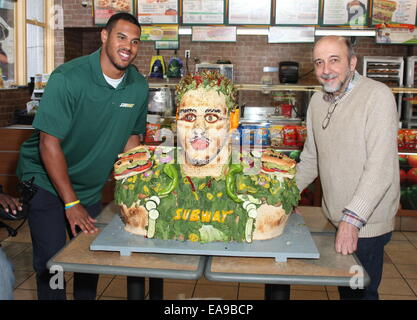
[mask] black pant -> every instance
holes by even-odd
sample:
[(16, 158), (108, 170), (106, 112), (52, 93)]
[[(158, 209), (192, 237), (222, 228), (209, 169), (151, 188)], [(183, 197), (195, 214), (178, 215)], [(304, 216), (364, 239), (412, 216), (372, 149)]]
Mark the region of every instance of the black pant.
[[(33, 266), (36, 273), (38, 300), (66, 300), (66, 293), (65, 289), (51, 289), (50, 282), (52, 276), (46, 266), (47, 262), (61, 249), (65, 246), (67, 231), (71, 239), (73, 237), (67, 220), (65, 214), (64, 206), (61, 199), (41, 187), (37, 186), (38, 190), (30, 204), (30, 211), (28, 219), (31, 233), (33, 250)], [(87, 300), (95, 299), (98, 279), (98, 275), (90, 274), (74, 273), (74, 299)], [(101, 211), (101, 203), (97, 203), (86, 208), (91, 217), (95, 218)]]
[(355, 253), (359, 260), (370, 277), (370, 282), (368, 286), (363, 289), (352, 289), (349, 287), (338, 287), (340, 299), (347, 300), (379, 300), (378, 289), (382, 275), (383, 267), (384, 247), (390, 240), (393, 232), (390, 232), (380, 236), (369, 238), (359, 238), (356, 252)]

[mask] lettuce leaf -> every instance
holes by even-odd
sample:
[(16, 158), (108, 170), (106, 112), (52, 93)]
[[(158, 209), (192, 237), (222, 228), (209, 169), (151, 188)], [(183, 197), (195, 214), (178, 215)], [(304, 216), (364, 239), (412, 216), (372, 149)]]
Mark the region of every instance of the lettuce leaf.
[(204, 225), (199, 229), (200, 237), (200, 241), (203, 243), (211, 242), (216, 241), (226, 241), (228, 240), (226, 235), (222, 232), (211, 225)]

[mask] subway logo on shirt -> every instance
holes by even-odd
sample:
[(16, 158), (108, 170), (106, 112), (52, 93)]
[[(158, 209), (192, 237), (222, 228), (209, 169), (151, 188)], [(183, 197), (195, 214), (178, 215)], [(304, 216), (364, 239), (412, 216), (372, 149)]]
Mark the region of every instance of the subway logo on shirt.
[(134, 107), (135, 104), (123, 103), (121, 103), (119, 107), (122, 108), (130, 108)]

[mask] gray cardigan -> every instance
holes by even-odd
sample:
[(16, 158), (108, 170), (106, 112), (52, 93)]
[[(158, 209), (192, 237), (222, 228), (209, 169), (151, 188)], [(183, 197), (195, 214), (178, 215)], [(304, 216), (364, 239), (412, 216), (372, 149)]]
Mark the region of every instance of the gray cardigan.
[(306, 188), (319, 175), (323, 191), (322, 207), (325, 214), (336, 227), (343, 216), (342, 212), (344, 208), (352, 211), (367, 223), (359, 230), (359, 237), (375, 237), (394, 230), (394, 218), (398, 210), (400, 194), (399, 175), (399, 167), (397, 143), (398, 117), (395, 100), (391, 90), (383, 84), (357, 74), (359, 79), (349, 93), (341, 99), (331, 117), (329, 125), (326, 129), (322, 129), (322, 123), (328, 111), (329, 103), (323, 100), (323, 92), (318, 92), (313, 95), (307, 113), (307, 139), (297, 167), (296, 181), (300, 190)]

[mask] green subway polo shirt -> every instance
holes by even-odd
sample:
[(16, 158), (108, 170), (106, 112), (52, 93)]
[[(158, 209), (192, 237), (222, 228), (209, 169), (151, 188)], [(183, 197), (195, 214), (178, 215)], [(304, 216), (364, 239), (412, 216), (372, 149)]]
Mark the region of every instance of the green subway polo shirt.
[(129, 66), (121, 83), (115, 88), (109, 85), (104, 78), (100, 63), (100, 56), (101, 48), (90, 55), (75, 59), (60, 66), (51, 74), (38, 111), (33, 123), (35, 130), (34, 134), (21, 145), (17, 174), (21, 181), (35, 177), (34, 183), (56, 195), (56, 191), (46, 172), (40, 157), (39, 146), (39, 132), (42, 131), (60, 139), (62, 148), (67, 162), (69, 176), (74, 190), (83, 205), (91, 205), (101, 200), (101, 191), (112, 170), (118, 154), (122, 152), (129, 137), (133, 134), (145, 133), (148, 98), (148, 85), (146, 79), (135, 70), (133, 66)]

